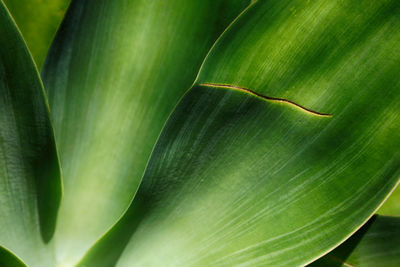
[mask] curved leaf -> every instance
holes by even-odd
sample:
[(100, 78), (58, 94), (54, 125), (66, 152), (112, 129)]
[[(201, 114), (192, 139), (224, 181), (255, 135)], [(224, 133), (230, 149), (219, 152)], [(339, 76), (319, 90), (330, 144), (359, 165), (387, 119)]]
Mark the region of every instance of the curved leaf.
[(111, 1), (107, 0), (94, 2), (81, 0), (72, 2), (49, 54), (42, 74), (49, 98), (65, 180), (65, 196), (60, 213), (60, 222), (56, 234), (57, 255), (59, 263), (72, 264), (124, 213), (134, 195), (155, 142), (169, 114), (183, 94), (193, 83), (201, 63), (214, 41), (230, 22), (248, 3), (243, 0), (217, 0), (195, 1), (179, 0), (161, 1), (127, 0)]
[(319, 257), (348, 238), (369, 218), (397, 184), (400, 173), (400, 83), (397, 77), (400, 67), (399, 1), (288, 1), (257, 1), (227, 30), (209, 54), (195, 85), (176, 108), (163, 131), (150, 160), (141, 185), (129, 210), (119, 222), (87, 255), (82, 264), (90, 266), (91, 260), (109, 253), (118, 259), (118, 266), (226, 266), (235, 265), (258, 266), (290, 266), (306, 264)]
[(62, 19), (66, 10), (70, 0), (3, 0), (16, 22), (24, 37), (38, 67), (40, 69), (47, 53), (51, 42)]
[(377, 266), (394, 267), (400, 265), (400, 218), (396, 217), (374, 216), (355, 234), (343, 244), (325, 256), (310, 265), (312, 267), (325, 266), (323, 267), (346, 266)]
[(10, 249), (30, 265), (34, 266), (37, 264), (44, 267), (47, 260), (51, 262), (51, 257), (44, 259), (48, 249), (45, 245), (50, 239), (54, 231), (58, 207), (61, 199), (61, 189), (60, 173), (54, 139), (49, 117), (49, 112), (40, 78), (29, 52), (7, 10), (1, 1), (0, 9), (0, 167), (0, 245)]
[(0, 266), (5, 267), (26, 267), (26, 265), (17, 257), (9, 251), (6, 249), (0, 246)]

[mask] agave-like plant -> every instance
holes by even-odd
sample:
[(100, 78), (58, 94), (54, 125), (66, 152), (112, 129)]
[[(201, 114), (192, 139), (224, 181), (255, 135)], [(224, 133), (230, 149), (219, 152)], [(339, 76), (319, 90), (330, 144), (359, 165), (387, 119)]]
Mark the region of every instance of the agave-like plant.
[[(65, 0), (0, 0), (0, 266), (300, 266), (400, 266), (400, 218), (374, 214), (400, 182), (400, 2), (396, 0), (258, 0), (74, 0), (70, 3)], [(47, 49), (68, 4), (68, 9), (47, 54)], [(393, 207), (391, 212), (398, 215), (400, 209)]]

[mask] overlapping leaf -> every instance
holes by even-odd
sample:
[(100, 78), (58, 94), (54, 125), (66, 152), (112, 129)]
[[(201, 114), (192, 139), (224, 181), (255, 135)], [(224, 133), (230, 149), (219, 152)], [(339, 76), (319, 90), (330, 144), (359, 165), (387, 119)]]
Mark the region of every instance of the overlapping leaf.
[(36, 63), (39, 69), (40, 69), (44, 60), (51, 42), (62, 19), (66, 10), (70, 0), (4, 0), (4, 2), (10, 11), (24, 37)]
[(60, 263), (71, 264), (79, 260), (88, 248), (121, 216), (128, 206), (140, 181), (153, 146), (168, 116), (179, 99), (194, 81), (201, 63), (214, 42), (224, 29), (247, 6), (248, 0), (223, 0), (191, 1), (183, 0), (161, 1), (126, 0), (112, 1), (80, 1), (73, 1), (52, 47), (42, 74), (50, 102), (65, 180), (65, 195), (56, 233), (57, 256)]
[(0, 246), (0, 266), (7, 267), (25, 267), (26, 265), (12, 253), (6, 249)]
[[(196, 82), (177, 107), (166, 125), (149, 162), (139, 191), (124, 217), (99, 240), (80, 263), (84, 266), (122, 266), (299, 265), (313, 261), (346, 239), (365, 222), (397, 184), (400, 171), (400, 109), (400, 83), (395, 75), (400, 71), (399, 23), (400, 5), (395, 1), (287, 1), (256, 1), (223, 35), (209, 54)], [(169, 113), (194, 78), (201, 61), (214, 41), (229, 23), (246, 6), (246, 1), (168, 1), (101, 1), (83, 1), (74, 1), (55, 42), (43, 73), (48, 88), (67, 179), (67, 195), (56, 234), (57, 264), (72, 265), (119, 218), (135, 193), (153, 145)], [(1, 199), (0, 265), (23, 265), (18, 256), (31, 266), (54, 265), (52, 246), (47, 244), (52, 237), (61, 190), (58, 162), (43, 90), (32, 60), (6, 9), (0, 3), (0, 109), (0, 179)], [(380, 217), (372, 220), (348, 241), (314, 264), (397, 265), (397, 252), (398, 219)]]
[(111, 254), (110, 261), (117, 262), (117, 266), (291, 266), (309, 263), (342, 242), (358, 229), (374, 212), (398, 182), (400, 171), (400, 82), (397, 77), (400, 67), (399, 1), (321, 1), (258, 1), (232, 25), (211, 51), (194, 86), (177, 107), (166, 125), (149, 162), (140, 188), (130, 208), (121, 221), (89, 252), (81, 263), (87, 266), (101, 266), (97, 259)]
[[(0, 205), (0, 245), (18, 256), (31, 266), (45, 266), (52, 261), (51, 248), (46, 245), (52, 237), (55, 226), (57, 212), (61, 197), (61, 188), (60, 173), (48, 108), (41, 82), (31, 56), (8, 12), (4, 5), (0, 1)], [(9, 255), (5, 252), (1, 252), (2, 260), (5, 260), (4, 255)]]
[(400, 265), (400, 218), (396, 217), (375, 216), (367, 223), (355, 234), (343, 244), (322, 258), (310, 265), (310, 267), (316, 267), (321, 266), (325, 267), (344, 266), (377, 266), (394, 267)]

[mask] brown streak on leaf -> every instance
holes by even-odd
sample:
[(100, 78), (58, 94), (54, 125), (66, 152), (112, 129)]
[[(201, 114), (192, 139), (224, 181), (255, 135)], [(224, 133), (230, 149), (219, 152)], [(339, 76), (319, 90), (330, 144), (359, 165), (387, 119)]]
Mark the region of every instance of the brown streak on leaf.
[(202, 83), (201, 82), (200, 86), (210, 87), (217, 88), (222, 88), (235, 90), (244, 92), (264, 99), (268, 101), (272, 101), (277, 102), (289, 104), (306, 112), (317, 116), (324, 117), (332, 117), (333, 115), (331, 114), (318, 112), (305, 107), (298, 104), (292, 101), (286, 99), (273, 97), (265, 96), (249, 89), (231, 85), (223, 84)]

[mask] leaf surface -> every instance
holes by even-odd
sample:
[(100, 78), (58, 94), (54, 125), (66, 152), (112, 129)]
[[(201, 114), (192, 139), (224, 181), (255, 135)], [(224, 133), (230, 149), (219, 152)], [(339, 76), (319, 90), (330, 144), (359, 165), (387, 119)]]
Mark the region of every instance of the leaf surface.
[(60, 263), (71, 264), (79, 260), (88, 248), (118, 220), (129, 205), (140, 181), (152, 149), (168, 116), (184, 92), (189, 89), (195, 78), (202, 61), (216, 39), (226, 27), (247, 5), (249, 1), (237, 0), (218, 0), (194, 1), (180, 0), (160, 1), (128, 0), (108, 1), (82, 1), (72, 1), (70, 8), (53, 44), (42, 73), (52, 112), (65, 181), (65, 196), (60, 213), (60, 222), (56, 232), (57, 257)]
[(392, 216), (400, 216), (400, 187), (398, 186), (391, 195), (388, 199), (377, 212), (377, 213), (381, 215)]
[(70, 0), (4, 0), (4, 2), (10, 11), (18, 26), (21, 31), (23, 36), (27, 43), (28, 48), (29, 48), (38, 67), (40, 69), (59, 25), (69, 4)]
[(86, 256), (81, 265), (89, 266), (103, 255), (113, 255), (119, 266), (287, 266), (304, 265), (319, 257), (345, 240), (368, 220), (398, 183), (400, 172), (400, 83), (397, 77), (400, 67), (399, 1), (338, 1), (330, 2), (322, 1), (259, 1), (254, 3), (222, 36), (209, 54), (194, 86), (185, 96), (169, 119), (153, 152), (141, 185), (129, 210), (119, 222)]
[(0, 245), (14, 252), (30, 266), (44, 266), (51, 261), (50, 248), (45, 245), (51, 238), (55, 228), (57, 212), (61, 197), (62, 191), (60, 172), (48, 107), (39, 75), (32, 58), (6, 7), (0, 2), (0, 9), (0, 204)]

